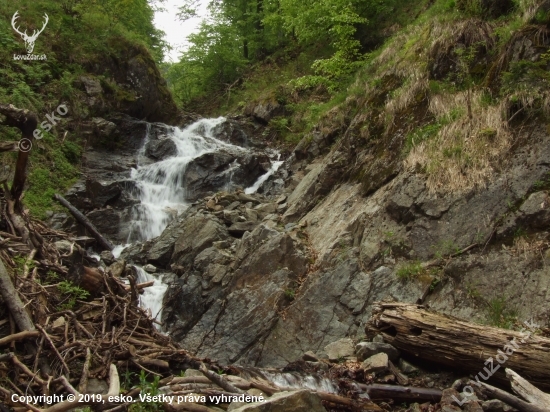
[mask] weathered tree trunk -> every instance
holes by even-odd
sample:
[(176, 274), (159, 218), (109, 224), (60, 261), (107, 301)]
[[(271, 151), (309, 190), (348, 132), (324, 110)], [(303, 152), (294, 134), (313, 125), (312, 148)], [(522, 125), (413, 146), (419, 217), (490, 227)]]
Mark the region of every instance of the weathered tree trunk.
[(0, 113), (7, 117), (2, 124), (9, 126), (16, 127), (20, 129), (22, 133), (22, 139), (28, 139), (29, 150), (19, 150), (15, 173), (11, 193), (13, 200), (18, 203), (23, 191), (27, 176), (27, 168), (30, 149), (32, 147), (33, 133), (38, 124), (38, 119), (35, 114), (26, 109), (19, 109), (12, 105), (0, 104)]
[(9, 274), (6, 269), (1, 259), (0, 260), (0, 293), (20, 331), (34, 331), (35, 329), (34, 324), (26, 310), (15, 289)]
[(529, 336), (524, 333), (470, 323), (456, 318), (435, 313), (419, 305), (396, 303), (379, 303), (375, 309), (370, 324), (366, 329), (368, 335), (377, 332), (382, 334), (386, 342), (405, 352), (432, 363), (437, 363), (465, 370), (475, 375), (482, 381), (493, 372), (492, 379), (503, 382), (507, 382), (501, 363), (518, 372), (536, 386), (544, 390), (550, 389), (550, 340), (533, 334)]
[(55, 194), (54, 198), (65, 207), (66, 207), (76, 220), (85, 227), (96, 240), (100, 246), (109, 251), (113, 250), (113, 246), (107, 239), (103, 237), (91, 222), (77, 209), (64, 198), (60, 194)]

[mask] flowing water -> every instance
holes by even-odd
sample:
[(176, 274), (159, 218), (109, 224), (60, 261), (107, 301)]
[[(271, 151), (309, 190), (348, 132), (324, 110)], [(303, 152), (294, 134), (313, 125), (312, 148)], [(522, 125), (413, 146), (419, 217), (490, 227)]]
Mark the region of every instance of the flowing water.
[[(149, 240), (160, 235), (172, 219), (189, 207), (186, 197), (187, 193), (183, 183), (183, 176), (188, 165), (195, 159), (207, 153), (215, 152), (222, 149), (234, 152), (247, 152), (247, 149), (227, 143), (215, 138), (214, 133), (215, 128), (227, 120), (221, 117), (214, 119), (202, 119), (183, 129), (177, 128), (167, 128), (168, 134), (167, 138), (173, 141), (177, 150), (176, 155), (154, 163), (146, 162), (145, 152), (150, 139), (151, 128), (148, 124), (147, 135), (138, 155), (138, 163), (136, 168), (131, 171), (131, 178), (135, 186), (134, 195), (141, 201), (132, 210), (132, 224), (127, 244)], [(143, 308), (150, 311), (153, 318), (160, 321), (162, 308), (162, 300), (167, 287), (160, 279), (148, 273), (140, 267), (136, 266), (139, 282), (155, 281), (154, 285), (145, 289), (140, 298), (140, 303)], [(269, 171), (258, 179), (252, 186), (246, 189), (246, 194), (255, 193), (270, 176), (275, 173), (283, 162), (279, 160), (273, 162)], [(225, 173), (229, 174), (230, 183), (232, 174), (240, 165), (235, 161)], [(113, 254), (117, 259), (126, 245), (119, 245), (113, 250)]]
[(195, 159), (205, 154), (225, 148), (234, 151), (245, 151), (245, 149), (229, 144), (217, 139), (213, 135), (213, 129), (227, 119), (221, 117), (216, 119), (202, 119), (183, 129), (173, 128), (168, 137), (174, 142), (177, 150), (176, 155), (152, 164), (140, 164), (144, 158), (144, 153), (149, 140), (150, 133), (148, 133), (139, 155), (137, 168), (132, 170), (131, 179), (135, 182), (140, 204), (134, 208), (132, 228), (128, 239), (128, 243), (147, 240), (159, 236), (176, 214), (182, 212), (188, 205), (185, 200), (186, 196), (186, 189), (183, 185), (183, 176), (188, 164)]

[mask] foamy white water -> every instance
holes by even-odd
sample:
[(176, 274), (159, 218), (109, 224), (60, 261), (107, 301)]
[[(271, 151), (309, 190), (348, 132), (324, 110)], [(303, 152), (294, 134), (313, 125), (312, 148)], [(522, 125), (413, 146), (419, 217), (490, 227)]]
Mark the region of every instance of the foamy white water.
[[(252, 194), (257, 192), (257, 191), (267, 179), (277, 172), (280, 167), (284, 162), (285, 161), (276, 160), (278, 161), (272, 162), (271, 168), (268, 171), (268, 172), (261, 176), (260, 177), (251, 187), (245, 189), (245, 193), (248, 194)], [(280, 154), (279, 157), (277, 158), (280, 158)]]
[(151, 318), (160, 322), (162, 313), (163, 297), (167, 289), (167, 285), (163, 283), (159, 278), (148, 273), (142, 268), (138, 266), (135, 266), (137, 273), (137, 282), (140, 283), (154, 281), (154, 285), (143, 289), (143, 293), (139, 297), (139, 303), (142, 308), (151, 312)]
[[(133, 208), (133, 220), (127, 244), (116, 246), (112, 252), (115, 258), (119, 258), (124, 248), (137, 241), (145, 241), (160, 236), (171, 220), (189, 206), (186, 200), (186, 189), (183, 184), (183, 176), (188, 165), (195, 159), (205, 154), (224, 149), (234, 152), (245, 152), (249, 150), (216, 139), (213, 134), (214, 128), (227, 120), (222, 117), (215, 119), (202, 119), (183, 129), (177, 128), (169, 129), (168, 138), (174, 142), (177, 150), (176, 155), (151, 164), (144, 163), (145, 150), (150, 140), (151, 124), (147, 125), (147, 134), (143, 145), (138, 155), (138, 166), (131, 171), (131, 179), (135, 182), (136, 188), (135, 194), (141, 203)], [(141, 267), (136, 266), (139, 283), (154, 281), (154, 285), (144, 289), (140, 297), (140, 306), (151, 313), (152, 319), (161, 320), (163, 298), (168, 286), (157, 277), (148, 273)], [(246, 193), (255, 193), (260, 187), (271, 175), (276, 172), (283, 162), (275, 161), (268, 172), (259, 178), (251, 188), (246, 189)], [(225, 172), (231, 176), (240, 166), (236, 160)]]
[[(152, 164), (140, 165), (132, 170), (131, 177), (136, 183), (141, 205), (135, 207), (133, 216), (134, 220), (127, 243), (146, 240), (159, 236), (173, 218), (189, 206), (185, 201), (186, 195), (186, 189), (183, 185), (183, 176), (186, 168), (191, 161), (205, 154), (224, 149), (235, 151), (246, 151), (246, 149), (226, 143), (214, 137), (212, 131), (218, 125), (224, 122), (225, 118), (221, 117), (216, 119), (201, 119), (184, 129), (174, 128), (168, 137), (175, 143), (177, 150), (176, 155)], [(149, 140), (148, 134), (139, 157), (141, 157)]]

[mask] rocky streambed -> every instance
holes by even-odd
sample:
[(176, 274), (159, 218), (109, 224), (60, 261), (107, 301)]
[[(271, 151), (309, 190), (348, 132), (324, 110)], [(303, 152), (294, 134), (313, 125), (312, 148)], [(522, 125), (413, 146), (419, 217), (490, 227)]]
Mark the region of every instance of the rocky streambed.
[[(320, 359), (356, 364), (360, 357), (354, 345), (365, 340), (365, 328), (371, 316), (374, 303), (383, 300), (425, 303), (442, 312), (485, 323), (488, 301), (505, 294), (510, 304), (518, 307), (517, 315), (544, 323), (547, 315), (548, 278), (541, 252), (550, 215), (546, 192), (548, 137), (540, 132), (530, 134), (532, 151), (518, 150), (501, 173), (486, 189), (445, 196), (429, 193), (422, 176), (405, 170), (365, 197), (362, 185), (346, 178), (347, 155), (336, 147), (325, 156), (312, 158), (294, 153), (282, 164), (278, 154), (251, 137), (253, 128), (235, 120), (203, 119), (179, 129), (160, 124), (149, 124), (125, 118), (114, 120), (111, 135), (117, 143), (116, 151), (99, 145), (86, 153), (86, 176), (66, 196), (90, 218), (99, 230), (120, 246), (112, 253), (103, 251), (100, 264), (118, 276), (133, 274), (156, 283), (141, 297), (167, 333), (197, 356), (215, 359), (221, 363), (257, 367), (284, 368), (294, 364), (290, 370), (302, 370), (307, 361), (316, 373), (326, 367)], [(54, 216), (51, 223), (81, 231), (70, 219)], [(428, 378), (436, 388), (449, 388), (452, 378)], [(420, 268), (419, 276), (397, 276), (413, 263)], [(533, 242), (527, 244), (514, 234), (520, 228), (533, 235)], [(104, 129), (96, 131), (98, 142), (106, 139)], [(385, 365), (376, 375), (383, 380)], [(344, 351), (334, 356), (334, 345)]]

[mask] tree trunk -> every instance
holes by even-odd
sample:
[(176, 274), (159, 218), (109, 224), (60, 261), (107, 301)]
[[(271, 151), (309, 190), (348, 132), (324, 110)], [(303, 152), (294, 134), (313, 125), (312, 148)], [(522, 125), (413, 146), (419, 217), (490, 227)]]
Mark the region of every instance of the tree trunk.
[(386, 342), (405, 352), (432, 363), (437, 363), (465, 370), (473, 374), (477, 374), (476, 378), (481, 382), (492, 375), (491, 379), (502, 382), (507, 382), (502, 364), (518, 372), (536, 386), (544, 390), (550, 389), (550, 339), (531, 334), (474, 324), (452, 317), (434, 313), (419, 305), (396, 303), (379, 303), (375, 309), (370, 324), (366, 328), (367, 334), (381, 333)]
[(35, 329), (34, 324), (21, 301), (17, 292), (14, 287), (10, 276), (6, 269), (4, 264), (0, 258), (0, 293), (20, 331), (34, 331)]
[(111, 251), (114, 247), (107, 239), (103, 237), (91, 222), (77, 209), (64, 198), (60, 194), (55, 194), (54, 198), (65, 207), (66, 207), (76, 220), (85, 227), (96, 240), (100, 246), (107, 250)]
[(38, 124), (38, 119), (35, 114), (26, 109), (19, 109), (12, 105), (0, 104), (0, 113), (7, 117), (2, 124), (9, 126), (16, 127), (20, 129), (22, 133), (22, 140), (19, 144), (23, 145), (23, 138), (28, 140), (25, 144), (28, 150), (21, 150), (21, 146), (19, 151), (13, 183), (11, 191), (11, 195), (17, 206), (19, 207), (18, 203), (23, 192), (27, 176), (27, 169), (29, 153), (32, 147), (33, 133)]

